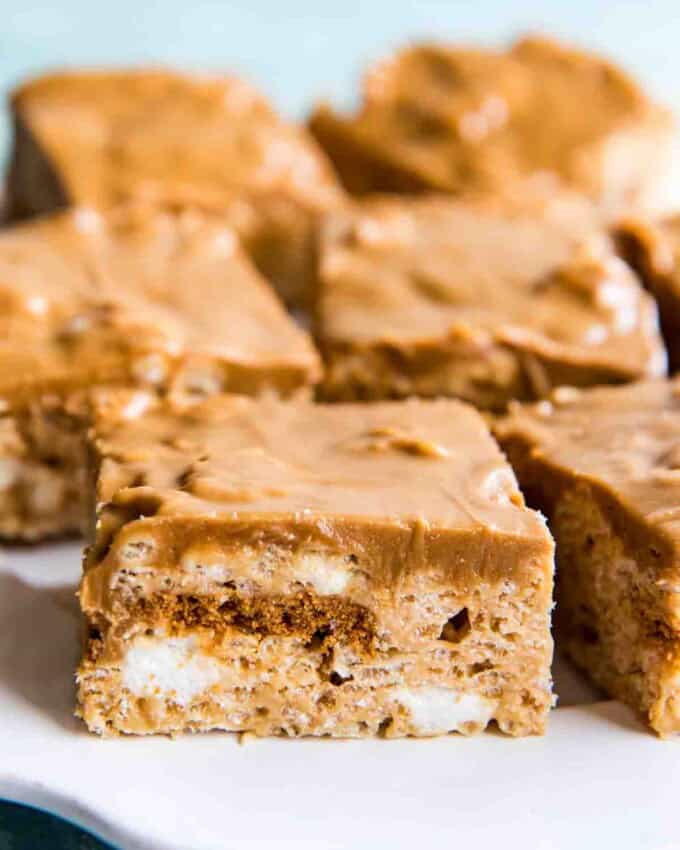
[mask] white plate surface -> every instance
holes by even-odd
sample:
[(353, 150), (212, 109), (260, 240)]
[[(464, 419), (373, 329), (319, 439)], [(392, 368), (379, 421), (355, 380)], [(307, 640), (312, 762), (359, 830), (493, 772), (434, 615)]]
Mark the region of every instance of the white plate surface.
[(127, 850), (161, 848), (297, 848), (388, 848), (392, 850), (430, 848), (561, 850), (613, 848), (617, 850), (674, 850), (680, 846), (680, 749), (647, 733), (627, 709), (613, 702), (601, 702), (571, 669), (558, 664), (557, 683), (564, 705), (553, 712), (547, 737), (517, 740), (490, 733), (471, 739), (455, 736), (430, 740), (363, 741), (259, 740), (240, 746), (236, 736), (216, 733), (178, 738), (101, 740), (88, 734), (73, 716), (72, 673), (79, 651), (77, 606), (74, 593), (80, 567), (80, 549), (76, 543), (2, 551), (0, 562), (0, 796), (38, 805), (71, 819)]

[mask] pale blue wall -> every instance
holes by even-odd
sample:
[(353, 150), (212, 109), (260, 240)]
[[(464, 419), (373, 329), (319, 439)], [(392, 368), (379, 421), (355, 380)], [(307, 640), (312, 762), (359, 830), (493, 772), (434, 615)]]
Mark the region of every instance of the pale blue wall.
[[(680, 0), (613, 0), (598, 2), (554, 0), (478, 0), (474, 2), (360, 0), (306, 0), (217, 2), (213, 0), (169, 0), (145, 3), (138, 0), (54, 0), (50, 3), (25, 0), (0, 0), (0, 91), (5, 92), (23, 76), (51, 66), (98, 63), (171, 62), (190, 67), (238, 70), (256, 82), (290, 115), (302, 114), (316, 95), (325, 93), (338, 98), (350, 96), (359, 70), (366, 61), (405, 39), (424, 36), (497, 42), (521, 31), (543, 29), (604, 50), (633, 69), (658, 96), (680, 105)], [(5, 125), (0, 125), (0, 153), (7, 137)]]

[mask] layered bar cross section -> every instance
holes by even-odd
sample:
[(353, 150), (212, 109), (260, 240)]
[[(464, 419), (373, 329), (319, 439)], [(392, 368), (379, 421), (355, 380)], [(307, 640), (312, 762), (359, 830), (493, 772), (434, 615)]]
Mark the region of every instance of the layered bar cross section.
[(241, 397), (214, 397), (190, 408), (178, 408), (151, 395), (99, 394), (92, 434), (94, 536), (86, 557), (80, 597), (86, 623), (85, 654), (78, 673), (78, 710), (93, 732), (142, 734), (219, 729), (267, 735), (392, 736), (477, 732), (493, 721), (507, 734), (542, 733), (552, 699), (550, 622), (553, 546), (541, 517), (525, 507), (511, 471), (475, 410), (455, 401), (328, 406)]
[(557, 545), (557, 642), (605, 691), (635, 708), (659, 734), (680, 733), (680, 381), (650, 381), (619, 388), (602, 388), (584, 391), (563, 388), (550, 400), (525, 409), (519, 407), (495, 427), (530, 504), (545, 512)]

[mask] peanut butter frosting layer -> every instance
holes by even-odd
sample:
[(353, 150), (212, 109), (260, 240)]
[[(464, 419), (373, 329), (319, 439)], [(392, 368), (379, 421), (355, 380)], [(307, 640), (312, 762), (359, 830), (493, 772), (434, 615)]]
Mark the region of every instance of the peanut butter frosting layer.
[(136, 70), (78, 71), (49, 74), (23, 84), (13, 95), (12, 106), (21, 126), (28, 130), (45, 155), (66, 202), (107, 207), (133, 196), (164, 200), (214, 203), (222, 206), (237, 196), (279, 193), (311, 208), (323, 208), (338, 197), (338, 188), (330, 166), (305, 130), (282, 121), (258, 92), (238, 78), (185, 74), (163, 69), (140, 69)]
[(556, 498), (562, 485), (582, 481), (590, 484), (601, 497), (602, 507), (618, 533), (638, 552), (644, 547), (643, 560), (657, 559), (657, 570), (677, 572), (679, 567), (680, 523), (680, 380), (643, 382), (616, 388), (599, 388), (583, 391), (566, 388), (556, 391), (551, 399), (526, 408), (518, 406), (495, 426), (496, 433), (527, 488), (538, 487), (548, 503)]
[(95, 397), (94, 440), (98, 453), (107, 460), (99, 487), (99, 501), (125, 500), (130, 493), (129, 478), (144, 481), (140, 495), (157, 499), (155, 515), (231, 519), (236, 515), (321, 516), (349, 517), (376, 523), (415, 522), (442, 529), (484, 529), (500, 534), (543, 537), (543, 522), (525, 507), (513, 476), (477, 411), (456, 401), (385, 403), (373, 405), (325, 405), (220, 395), (188, 408), (145, 394), (126, 391), (100, 391)]
[(288, 393), (317, 379), (318, 359), (305, 333), (294, 325), (275, 296), (241, 252), (233, 231), (218, 217), (191, 211), (162, 210), (145, 204), (131, 204), (105, 214), (84, 207), (5, 230), (0, 237), (0, 395), (11, 402), (31, 397), (37, 390), (66, 388), (106, 380), (126, 381), (168, 390), (179, 375), (184, 391), (201, 395), (228, 386), (235, 391), (254, 392), (269, 389)]
[(457, 200), (440, 197), (369, 200), (327, 217), (321, 240), (318, 336), (329, 357), (376, 348), (391, 349), (414, 362), (413, 373), (428, 367), (434, 352), (450, 350), (455, 345), (482, 353), (498, 347), (531, 357), (538, 367), (528, 376), (534, 398), (550, 390), (552, 372), (575, 384), (621, 381), (665, 372), (665, 355), (658, 330), (656, 307), (629, 266), (615, 252), (612, 240), (601, 224), (593, 206), (573, 194), (549, 192), (539, 188), (506, 193), (493, 200)]
[(363, 102), (356, 115), (345, 117), (322, 105), (311, 118), (311, 129), (328, 150), (347, 186), (354, 191), (493, 191), (512, 180), (547, 171), (558, 175), (569, 185), (603, 201), (614, 204), (634, 199), (660, 164), (663, 147), (670, 145), (671, 116), (651, 102), (627, 75), (603, 58), (536, 37), (520, 40), (505, 51), (461, 48), (443, 44), (411, 45), (373, 67), (364, 78)]
[(96, 498), (99, 508), (96, 544), (89, 555), (83, 593), (105, 593), (109, 576), (142, 538), (146, 565), (170, 567), (198, 542), (226, 552), (275, 545), (288, 551), (315, 545), (328, 556), (360, 551), (381, 585), (393, 585), (402, 570), (419, 569), (425, 564), (473, 581), (477, 571), (497, 581), (516, 572), (530, 574), (536, 557), (549, 555), (552, 547), (542, 519), (525, 507), (513, 475), (478, 413), (464, 404), (446, 401), (329, 406), (232, 396), (215, 396), (187, 409), (145, 393), (108, 392), (98, 393), (92, 441), (99, 471)]

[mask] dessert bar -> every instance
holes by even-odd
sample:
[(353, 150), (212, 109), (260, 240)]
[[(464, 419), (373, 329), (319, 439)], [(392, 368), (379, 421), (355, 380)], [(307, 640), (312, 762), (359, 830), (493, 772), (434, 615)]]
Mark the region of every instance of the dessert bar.
[(321, 105), (311, 117), (310, 128), (329, 154), (348, 189), (358, 194), (373, 191), (420, 192), (434, 190), (459, 194), (471, 191), (494, 192), (510, 183), (541, 173), (554, 174), (569, 187), (588, 195), (609, 211), (633, 204), (654, 206), (671, 163), (673, 124), (670, 114), (655, 104), (621, 70), (600, 57), (564, 46), (554, 41), (535, 37), (522, 39), (505, 51), (427, 44), (409, 46), (371, 68), (364, 81), (362, 106), (355, 115), (341, 116), (328, 105)]
[(553, 544), (540, 516), (526, 508), (511, 472), (477, 411), (453, 401), (328, 406), (220, 395), (188, 408), (141, 392), (100, 392), (91, 435), (94, 535), (86, 557), (80, 599), (87, 623), (85, 652), (78, 676), (79, 710), (91, 731), (141, 734), (220, 729), (267, 735), (392, 736), (477, 732), (493, 721), (510, 736), (542, 732), (552, 700), (550, 676)]
[(556, 391), (552, 399), (527, 408), (517, 407), (495, 430), (516, 472), (529, 503), (546, 513), (557, 546), (557, 637), (559, 645), (610, 695), (626, 702), (643, 715), (654, 730), (663, 735), (680, 731), (680, 381), (650, 381), (624, 387), (580, 391), (566, 388)]
[(591, 204), (570, 193), (553, 193), (538, 187), (505, 193), (493, 199), (389, 198), (366, 200), (327, 216), (321, 232), (315, 331), (327, 365), (322, 390), (327, 399), (368, 400), (410, 396), (458, 396), (486, 409), (500, 409), (511, 399), (538, 399), (560, 384), (588, 385), (629, 381), (666, 372), (665, 353), (658, 329), (657, 308), (630, 267), (615, 252), (615, 246)]

